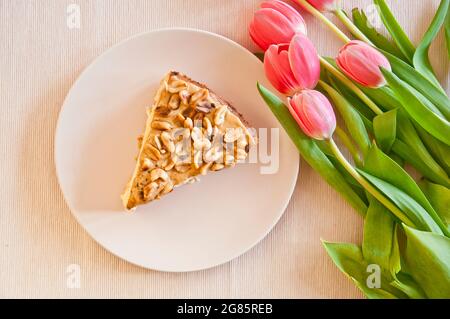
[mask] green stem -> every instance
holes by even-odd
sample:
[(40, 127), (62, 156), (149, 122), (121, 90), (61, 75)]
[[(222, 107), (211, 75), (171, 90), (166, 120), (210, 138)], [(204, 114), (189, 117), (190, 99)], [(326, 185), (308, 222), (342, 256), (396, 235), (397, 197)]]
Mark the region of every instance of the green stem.
[(356, 85), (350, 80), (340, 71), (322, 57), (320, 57), (320, 61), (323, 67), (327, 69), (331, 73), (335, 76), (345, 85), (355, 93), (368, 107), (378, 115), (383, 114), (383, 112), (365, 93)]
[(337, 126), (335, 131), (339, 138), (342, 143), (343, 143), (350, 153), (356, 164), (360, 167), (362, 163), (361, 157), (358, 151), (358, 150), (351, 140), (347, 133), (341, 128)]
[(345, 34), (332, 22), (326, 17), (318, 10), (315, 8), (305, 0), (296, 0), (296, 2), (300, 4), (303, 7), (311, 14), (315, 17), (322, 21), (326, 25), (343, 41), (346, 43), (351, 41), (349, 37)]
[(365, 42), (373, 46), (373, 44), (355, 25), (348, 17), (343, 10), (339, 8), (339, 9), (335, 10), (334, 13), (339, 20), (347, 27), (354, 36), (360, 40)]
[(368, 192), (387, 208), (398, 218), (407, 225), (411, 227), (415, 227), (414, 223), (394, 204), (380, 192), (362, 176), (361, 176), (342, 154), (332, 138), (328, 140), (330, 148), (334, 154), (337, 159), (352, 177)]

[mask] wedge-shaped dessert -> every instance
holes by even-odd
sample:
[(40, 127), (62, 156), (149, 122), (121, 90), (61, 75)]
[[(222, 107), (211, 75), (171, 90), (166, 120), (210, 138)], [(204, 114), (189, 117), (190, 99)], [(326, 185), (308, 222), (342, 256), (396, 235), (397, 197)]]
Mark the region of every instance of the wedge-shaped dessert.
[(256, 143), (256, 138), (240, 114), (228, 103), (219, 97), (205, 86), (178, 72), (169, 72), (162, 81), (151, 107), (147, 109), (148, 117), (144, 134), (138, 138), (139, 144), (139, 152), (136, 165), (131, 179), (128, 183), (122, 197), (125, 208), (129, 210), (137, 206), (151, 201), (171, 192), (174, 188), (197, 181), (199, 175), (204, 175), (209, 171), (218, 171), (224, 168), (233, 167), (236, 163), (246, 159), (251, 146)]

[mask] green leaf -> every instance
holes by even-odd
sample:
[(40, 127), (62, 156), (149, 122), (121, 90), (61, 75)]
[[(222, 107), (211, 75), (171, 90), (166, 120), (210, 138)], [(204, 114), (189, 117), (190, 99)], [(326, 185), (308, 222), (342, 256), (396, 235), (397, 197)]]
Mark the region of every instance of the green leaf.
[(417, 48), (413, 58), (413, 63), (415, 68), (437, 86), (440, 86), (440, 84), (436, 77), (435, 73), (429, 59), (429, 49), (433, 41), (436, 37), (438, 33), (445, 21), (447, 14), (449, 8), (450, 0), (442, 0), (433, 20), (427, 31), (424, 36), (421, 42)]
[(325, 141), (315, 141), (316, 144), (323, 153), (329, 157), (334, 157), (334, 154), (330, 147), (329, 143), (328, 143)]
[[(393, 148), (398, 155), (403, 154), (403, 158), (415, 167), (418, 171), (431, 180), (443, 185), (450, 185), (450, 180), (446, 172), (430, 153), (420, 137), (415, 127), (409, 118), (405, 109), (402, 108), (398, 110), (397, 119), (397, 127), (398, 129), (397, 134), (400, 140), (406, 144), (410, 149), (406, 149), (406, 155), (403, 149), (401, 154), (399, 145)], [(423, 131), (425, 131), (420, 125), (416, 125)], [(395, 143), (397, 144), (398, 139)]]
[(401, 271), (401, 258), (397, 235), (397, 225), (389, 211), (378, 201), (369, 195), (370, 203), (365, 219), (364, 230), (364, 238), (362, 248), (364, 258), (368, 263), (379, 265), (383, 274), (384, 278), (390, 282), (390, 285), (405, 293), (410, 298), (426, 298), (426, 296), (416, 282), (412, 278)]
[(411, 66), (395, 56), (387, 52), (382, 51), (388, 59), (395, 74), (401, 79), (413, 87), (427, 98), (430, 102), (434, 104), (445, 117), (446, 119), (450, 120), (450, 101), (444, 90), (439, 86), (437, 86), (431, 82), (425, 77)]
[(450, 174), (450, 148), (445, 144), (438, 140), (432, 136), (421, 127), (418, 125), (416, 125), (416, 129), (425, 145), (426, 145), (428, 149), (435, 159), (440, 165), (447, 174)]
[[(399, 224), (395, 224), (394, 231), (393, 229), (392, 244), (392, 248), (390, 258), (390, 272), (393, 278), (396, 278), (397, 274), (400, 273), (401, 269), (401, 254), (399, 245), (398, 240), (398, 234)], [(388, 211), (385, 212), (389, 213)]]
[[(421, 230), (434, 232), (438, 234), (442, 234), (441, 229), (431, 217), (426, 210), (411, 197), (400, 189), (385, 181), (363, 171), (364, 170), (357, 169), (359, 173), (371, 183), (375, 187), (388, 198), (405, 214), (407, 218), (413, 222), (415, 227)], [(399, 219), (404, 220), (401, 216), (397, 216)]]
[[(397, 154), (403, 158), (412, 165), (422, 174), (431, 180), (443, 185), (450, 185), (450, 181), (444, 169), (437, 163), (424, 144), (414, 126), (409, 118), (405, 110), (402, 108), (398, 110), (397, 119), (397, 127), (398, 129), (397, 134), (399, 138), (395, 142), (392, 149)], [(406, 143), (406, 149), (404, 146)]]
[(371, 130), (372, 126), (372, 121), (375, 116), (375, 114), (372, 110), (368, 108), (366, 104), (357, 97), (351, 90), (336, 79), (333, 75), (328, 72), (328, 78), (326, 82), (330, 85), (342, 95), (355, 109), (359, 113), (363, 120), (365, 124), (367, 129)]
[(406, 296), (399, 290), (389, 284), (390, 280), (381, 273), (380, 288), (369, 288), (367, 282), (371, 273), (368, 268), (369, 264), (364, 258), (360, 247), (352, 244), (341, 244), (322, 242), (329, 255), (337, 267), (350, 278), (363, 293), (370, 299), (389, 299), (406, 298)]
[(401, 272), (395, 276), (395, 280), (390, 284), (394, 287), (395, 287), (400, 290), (404, 293), (410, 298), (413, 299), (426, 299), (427, 297), (425, 293), (415, 280), (409, 275), (405, 273)]
[(401, 103), (397, 98), (394, 92), (387, 86), (379, 88), (369, 88), (359, 85), (358, 85), (362, 91), (374, 101), (379, 107), (385, 111), (396, 109), (401, 107)]
[(410, 274), (421, 287), (429, 298), (450, 298), (450, 239), (446, 237), (432, 233), (419, 231), (404, 225), (405, 232), (407, 239), (407, 245), (405, 255), (406, 261)]
[(366, 193), (364, 189), (348, 172), (336, 158), (332, 156), (328, 156), (329, 160), (342, 175), (345, 179), (354, 192), (362, 199), (367, 207), (368, 203), (366, 196)]
[(390, 86), (396, 94), (404, 108), (412, 118), (428, 132), (432, 135), (446, 144), (450, 146), (450, 123), (445, 119), (433, 112), (431, 102), (425, 103), (429, 100), (424, 99), (423, 96), (407, 83), (399, 79), (396, 75), (391, 72), (386, 70), (381, 70)]
[(334, 105), (337, 109), (341, 115), (350, 134), (353, 138), (363, 154), (364, 155), (366, 154), (369, 148), (371, 143), (364, 123), (362, 119), (358, 113), (343, 96), (338, 93), (337, 91), (327, 84), (321, 81), (320, 84), (332, 100)]
[(342, 175), (352, 188), (354, 192), (358, 194), (361, 199), (363, 200), (366, 205), (368, 205), (368, 202), (366, 197), (366, 193), (364, 189), (348, 172), (337, 159), (333, 156), (328, 156), (329, 159), (335, 167)]
[[(384, 272), (385, 270), (387, 278), (388, 277), (398, 272), (400, 267), (400, 257), (393, 250), (396, 242), (395, 233), (395, 221), (391, 213), (377, 200), (371, 196), (369, 196), (369, 202), (370, 204), (365, 218), (364, 229), (364, 235), (362, 247), (362, 251), (364, 258), (367, 262), (379, 265)], [(391, 255), (395, 255), (395, 263), (392, 263)]]
[(390, 258), (390, 263), (391, 275), (393, 280), (390, 284), (404, 293), (410, 298), (415, 299), (425, 299), (426, 295), (420, 287), (414, 280), (411, 276), (402, 271), (402, 266), (400, 249), (398, 239), (398, 234), (399, 226), (397, 223), (394, 232), (392, 245), (392, 250)]
[(353, 21), (355, 25), (375, 46), (396, 56), (406, 62), (407, 60), (405, 56), (394, 43), (383, 35), (378, 32), (371, 24), (366, 15), (364, 11), (356, 8), (351, 11), (352, 13)]
[[(420, 214), (424, 210), (428, 216), (432, 218), (436, 225), (438, 225), (442, 232), (447, 235), (450, 235), (446, 225), (434, 209), (423, 192), (410, 175), (392, 159), (381, 151), (380, 151), (376, 145), (373, 145), (365, 159), (364, 171), (372, 176), (377, 178), (386, 183), (388, 183), (411, 198), (416, 204), (422, 208), (422, 210), (418, 210), (416, 214)], [(384, 192), (391, 199), (401, 208), (393, 197), (396, 194), (392, 193), (392, 194)], [(423, 220), (428, 219), (423, 217)], [(414, 218), (409, 219), (414, 220)]]
[(389, 153), (393, 144), (396, 140), (397, 124), (397, 110), (395, 109), (375, 117), (373, 124), (374, 129), (374, 133), (377, 143), (384, 152)]
[(440, 185), (432, 183), (426, 180), (422, 180), (419, 184), (423, 192), (424, 192), (431, 204), (444, 222), (448, 225), (450, 225), (450, 189)]
[(394, 40), (396, 44), (401, 51), (411, 64), (413, 61), (413, 57), (416, 49), (402, 28), (397, 21), (395, 17), (388, 6), (384, 0), (374, 0), (374, 2), (377, 7), (380, 16), (385, 26)]
[(405, 160), (397, 154), (393, 152), (392, 151), (389, 155), (391, 158), (393, 160), (401, 167), (403, 168), (405, 165)]
[(303, 133), (285, 105), (277, 96), (258, 83), (257, 88), (262, 97), (295, 145), (306, 162), (317, 172), (337, 191), (363, 216), (366, 214), (367, 206), (362, 198), (356, 193), (317, 145), (317, 144)]
[(430, 165), (433, 163), (428, 163), (424, 161), (419, 157), (418, 153), (414, 152), (412, 147), (405, 143), (397, 139), (394, 143), (392, 147), (392, 151), (403, 159), (410, 164), (430, 180), (450, 188), (450, 183), (449, 179), (446, 174), (437, 164), (432, 166)]

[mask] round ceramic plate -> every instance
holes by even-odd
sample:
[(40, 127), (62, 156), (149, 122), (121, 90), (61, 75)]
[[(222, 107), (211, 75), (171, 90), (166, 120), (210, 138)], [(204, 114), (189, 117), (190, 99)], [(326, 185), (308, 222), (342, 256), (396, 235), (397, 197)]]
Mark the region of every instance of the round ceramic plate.
[(161, 271), (193, 271), (212, 267), (229, 261), (247, 251), (266, 236), (283, 214), (295, 186), (299, 167), (299, 155), (283, 130), (279, 129), (279, 155), (273, 158), (272, 174), (261, 174), (261, 168), (270, 164), (239, 164), (234, 168), (203, 176), (199, 182), (181, 187), (159, 200), (140, 207), (133, 213), (126, 212), (122, 206), (120, 195), (134, 168), (137, 151), (136, 137), (144, 131), (146, 117), (145, 108), (150, 105), (160, 81), (169, 70), (179, 71), (202, 83), (233, 104), (255, 128), (280, 128), (278, 123), (257, 92), (256, 81), (266, 84), (262, 63), (251, 53), (239, 45), (221, 36), (202, 31), (187, 29), (164, 29), (137, 35), (115, 46), (96, 59), (82, 74), (69, 92), (60, 113), (55, 140), (55, 160), (58, 179), (67, 203), (76, 219), (97, 242), (112, 253), (136, 265)]

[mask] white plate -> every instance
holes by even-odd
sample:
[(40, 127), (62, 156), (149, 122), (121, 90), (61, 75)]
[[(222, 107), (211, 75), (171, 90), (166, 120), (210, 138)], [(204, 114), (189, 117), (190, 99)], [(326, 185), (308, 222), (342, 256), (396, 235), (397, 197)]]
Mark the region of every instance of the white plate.
[(285, 133), (280, 129), (280, 164), (277, 174), (262, 175), (259, 169), (261, 164), (246, 164), (202, 177), (201, 182), (182, 187), (160, 200), (138, 208), (135, 213), (125, 213), (119, 197), (134, 167), (134, 158), (137, 153), (136, 137), (143, 132), (146, 117), (144, 108), (150, 104), (159, 82), (167, 71), (176, 70), (206, 84), (234, 105), (255, 128), (280, 127), (256, 91), (256, 81), (266, 84), (261, 62), (241, 46), (219, 35), (191, 29), (164, 29), (137, 35), (115, 46), (99, 57), (83, 72), (70, 91), (60, 112), (55, 141), (55, 160), (58, 179), (67, 203), (76, 219), (97, 242), (112, 253), (136, 265), (161, 271), (192, 271), (208, 268), (227, 262), (245, 252), (265, 237), (282, 215), (292, 194), (298, 174), (299, 155)]

